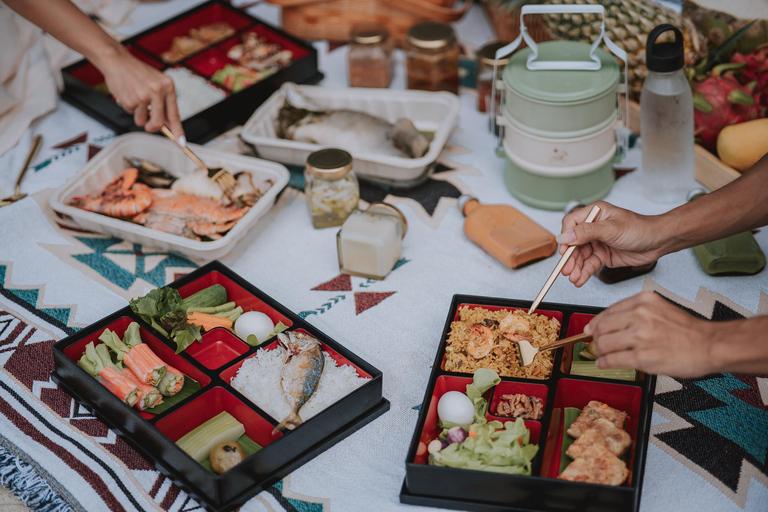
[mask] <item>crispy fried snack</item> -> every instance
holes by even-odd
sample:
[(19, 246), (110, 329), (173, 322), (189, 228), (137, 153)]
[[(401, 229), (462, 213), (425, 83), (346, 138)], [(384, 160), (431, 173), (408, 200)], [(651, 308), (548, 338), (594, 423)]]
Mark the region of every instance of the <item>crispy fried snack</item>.
[(629, 472), (624, 462), (617, 457), (601, 444), (594, 444), (589, 447), (560, 474), (558, 478), (565, 480), (618, 486), (624, 482), (628, 476)]
[(612, 422), (617, 428), (622, 429), (628, 413), (613, 408), (599, 401), (594, 400), (589, 402), (583, 410), (581, 415), (575, 420), (566, 432), (572, 437), (577, 438), (590, 427), (595, 420), (599, 418), (604, 418)]
[(597, 418), (593, 423), (591, 427), (584, 431), (571, 445), (566, 452), (568, 456), (574, 459), (578, 458), (584, 451), (595, 444), (599, 444), (605, 447), (616, 456), (620, 456), (631, 444), (631, 436), (621, 428), (616, 427), (614, 423), (604, 418)]

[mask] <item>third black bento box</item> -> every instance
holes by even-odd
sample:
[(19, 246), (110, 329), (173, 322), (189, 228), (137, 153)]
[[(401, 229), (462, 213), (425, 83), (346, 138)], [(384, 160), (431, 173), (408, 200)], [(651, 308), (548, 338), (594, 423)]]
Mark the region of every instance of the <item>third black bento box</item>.
[[(317, 52), (313, 46), (282, 31), (221, 0), (211, 0), (123, 41), (123, 45), (138, 59), (159, 70), (185, 79), (189, 87), (187, 91), (176, 89), (180, 107), (184, 101), (197, 101), (206, 96), (206, 108), (189, 110), (188, 117), (182, 112), (183, 127), (188, 141), (202, 144), (231, 128), (244, 123), (258, 107), (286, 82), (309, 84), (317, 83), (323, 77), (318, 68)], [(135, 125), (133, 115), (126, 112), (116, 103), (107, 89), (104, 78), (98, 69), (87, 61), (83, 60), (62, 69), (65, 87), (61, 97), (119, 134), (140, 129)], [(266, 44), (292, 53), (290, 64), (246, 87), (217, 80), (216, 73), (228, 66), (238, 64), (227, 55), (234, 45), (242, 43), (248, 35), (255, 35)], [(189, 40), (190, 34), (200, 33), (209, 27), (222, 25), (229, 27), (222, 37), (211, 37), (210, 41), (197, 47)], [(168, 54), (177, 39), (192, 45), (189, 52), (170, 59)]]
[[(501, 396), (521, 394), (538, 398), (543, 405), (543, 415), (537, 420), (525, 419), (525, 425), (530, 433), (530, 443), (539, 447), (532, 463), (530, 476), (430, 465), (426, 445), (439, 437), (437, 404), (441, 396), (448, 391), (463, 391), (473, 380), (473, 373), (460, 373), (461, 366), (446, 368), (448, 343), (453, 322), (459, 321), (462, 310), (508, 311), (527, 310), (529, 302), (496, 298), (454, 295), (406, 461), (406, 475), (400, 496), (401, 502), (408, 504), (484, 512), (504, 510), (554, 512), (638, 512), (649, 436), (656, 377), (638, 372), (632, 381), (571, 374), (574, 361), (580, 358), (573, 345), (555, 351), (550, 374), (546, 378), (514, 377), (501, 376), (501, 382), (483, 395), (489, 405), (486, 418), (504, 423), (515, 420), (499, 413)], [(564, 453), (565, 423), (569, 410), (583, 409), (593, 399), (628, 414), (624, 428), (631, 438), (631, 445), (622, 456), (629, 474), (623, 484), (616, 486), (558, 479), (569, 459)], [(588, 322), (603, 309), (599, 308), (543, 302), (535, 313), (559, 321), (559, 339), (581, 333)]]
[[(367, 379), (364, 383), (293, 430), (274, 433), (273, 429), (283, 418), (272, 417), (233, 387), (229, 382), (246, 360), (256, 356), (257, 350), (275, 350), (276, 341), (268, 341), (258, 347), (250, 346), (227, 329), (215, 328), (204, 332), (202, 342), (195, 342), (179, 355), (175, 353), (175, 343), (143, 321), (128, 306), (53, 345), (55, 367), (51, 378), (109, 427), (124, 438), (177, 484), (200, 501), (210, 511), (226, 511), (234, 509), (265, 488), (387, 411), (390, 403), (382, 397), (382, 376), (381, 372), (315, 328), (217, 261), (213, 261), (171, 284), (185, 298), (216, 283), (225, 287), (229, 301), (234, 301), (246, 311), (258, 311), (267, 315), (276, 324), (281, 321), (291, 331), (306, 333), (320, 341), (322, 351), (340, 366), (351, 366), (357, 378)], [(131, 322), (139, 322), (142, 341), (164, 362), (198, 382), (201, 388), (159, 414), (130, 407), (79, 366), (77, 362), (90, 342), (101, 343), (98, 339), (107, 327), (121, 337)], [(227, 412), (245, 427), (245, 436), (262, 448), (228, 471), (216, 476), (175, 444), (182, 436), (222, 412)]]

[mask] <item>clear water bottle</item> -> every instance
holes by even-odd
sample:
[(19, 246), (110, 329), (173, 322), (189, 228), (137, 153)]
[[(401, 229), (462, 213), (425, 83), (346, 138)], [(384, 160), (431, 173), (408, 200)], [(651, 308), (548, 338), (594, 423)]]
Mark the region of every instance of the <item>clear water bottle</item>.
[[(646, 59), (648, 75), (643, 85), (641, 96), (642, 176), (643, 189), (646, 196), (656, 202), (683, 203), (687, 193), (694, 185), (694, 117), (692, 93), (683, 71), (685, 63), (682, 31), (670, 24), (663, 24), (654, 28), (648, 36), (646, 48)], [(656, 42), (660, 35), (671, 30), (675, 38), (673, 42)]]

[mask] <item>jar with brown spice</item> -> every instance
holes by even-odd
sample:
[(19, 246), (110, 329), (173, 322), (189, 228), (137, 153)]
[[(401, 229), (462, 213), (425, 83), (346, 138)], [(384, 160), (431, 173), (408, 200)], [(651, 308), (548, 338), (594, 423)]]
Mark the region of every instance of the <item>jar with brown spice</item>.
[[(493, 79), (493, 74), (495, 55), (497, 50), (505, 46), (505, 43), (498, 41), (488, 43), (479, 49), (477, 53), (477, 62), (476, 83), (478, 100), (477, 107), (478, 111), (486, 113), (490, 110)], [(509, 60), (509, 56), (498, 60), (496, 79), (497, 83), (496, 90), (496, 107), (495, 112), (500, 112), (499, 108), (503, 89), (502, 76), (503, 70)]]
[(387, 88), (390, 84), (393, 72), (392, 46), (387, 29), (383, 25), (376, 23), (360, 23), (352, 27), (348, 52), (348, 70), (350, 86), (355, 87)]
[(459, 81), (459, 49), (453, 28), (448, 24), (431, 21), (425, 21), (416, 24), (408, 32), (405, 49), (406, 53), (407, 80), (409, 89), (414, 89), (432, 91), (447, 91), (458, 95)]

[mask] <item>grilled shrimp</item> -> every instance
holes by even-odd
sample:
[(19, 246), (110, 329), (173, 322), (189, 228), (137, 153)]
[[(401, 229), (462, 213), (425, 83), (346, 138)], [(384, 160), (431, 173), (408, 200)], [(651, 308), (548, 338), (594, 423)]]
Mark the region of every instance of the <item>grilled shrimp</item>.
[(483, 325), (476, 324), (468, 327), (469, 340), (467, 344), (467, 353), (476, 359), (481, 359), (487, 356), (493, 347), (494, 343), (494, 338), (493, 331), (489, 328)]
[(518, 341), (519, 335), (528, 333), (530, 329), (530, 321), (518, 313), (510, 313), (499, 321), (499, 330), (504, 337), (512, 341)]
[(152, 196), (151, 189), (145, 185), (137, 182), (138, 170), (134, 168), (129, 168), (107, 185), (103, 190), (80, 197), (74, 197), (71, 201), (72, 205), (86, 210), (104, 214), (113, 217), (124, 218), (136, 215), (146, 210), (152, 203)]

